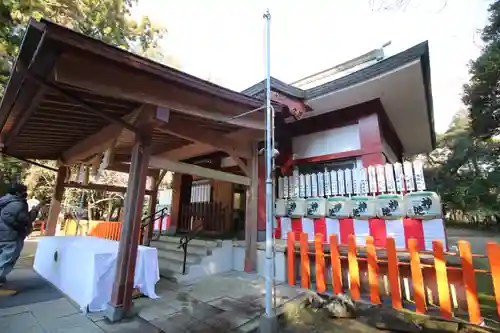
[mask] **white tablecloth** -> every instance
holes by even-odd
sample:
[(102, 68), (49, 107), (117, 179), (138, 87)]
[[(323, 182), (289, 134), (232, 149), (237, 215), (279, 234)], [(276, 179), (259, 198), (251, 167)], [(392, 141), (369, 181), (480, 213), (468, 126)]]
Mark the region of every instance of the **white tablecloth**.
[[(116, 272), (118, 242), (92, 237), (77, 237), (57, 236), (55, 237), (41, 237), (38, 244), (34, 265), (35, 271), (80, 305), (82, 310), (93, 312), (105, 310), (111, 299), (112, 286)], [(155, 285), (159, 280), (158, 257), (156, 248), (139, 246), (135, 272), (134, 287), (139, 289), (143, 294), (151, 298), (158, 298), (155, 292)]]

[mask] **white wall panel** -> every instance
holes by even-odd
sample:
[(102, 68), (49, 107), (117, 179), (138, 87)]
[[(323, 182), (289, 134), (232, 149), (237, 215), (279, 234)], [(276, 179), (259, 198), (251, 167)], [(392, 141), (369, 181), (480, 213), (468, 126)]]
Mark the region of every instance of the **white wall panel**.
[(318, 156), (338, 153), (360, 149), (359, 130), (358, 124), (354, 124), (342, 127), (295, 137), (292, 139), (293, 151), (296, 159), (308, 158)]

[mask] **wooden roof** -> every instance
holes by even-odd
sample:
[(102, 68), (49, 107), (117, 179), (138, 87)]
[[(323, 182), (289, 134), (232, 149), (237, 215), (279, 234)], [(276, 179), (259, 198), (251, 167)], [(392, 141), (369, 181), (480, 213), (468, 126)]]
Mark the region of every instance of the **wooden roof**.
[[(124, 127), (116, 145), (118, 154), (129, 155), (133, 139), (134, 120), (139, 116), (138, 111), (144, 105), (153, 105), (169, 110), (169, 121), (177, 126), (205, 133), (205, 137), (233, 135), (239, 131), (260, 135), (264, 128), (264, 111), (259, 111), (233, 118), (263, 105), (263, 100), (238, 93), (136, 55), (129, 52), (83, 35), (45, 20), (40, 21), (30, 20), (0, 108), (0, 133), (3, 150), (8, 154), (22, 158), (58, 160), (68, 151), (87, 138), (105, 129), (114, 123)], [(191, 146), (197, 141), (156, 128), (153, 135), (153, 154), (165, 153)]]

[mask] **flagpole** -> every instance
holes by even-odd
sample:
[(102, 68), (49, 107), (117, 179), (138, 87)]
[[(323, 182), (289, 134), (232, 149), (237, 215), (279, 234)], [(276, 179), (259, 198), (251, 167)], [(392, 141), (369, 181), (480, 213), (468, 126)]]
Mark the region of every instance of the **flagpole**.
[(271, 16), (268, 8), (264, 16), (266, 23), (266, 144), (265, 155), (266, 159), (265, 163), (266, 177), (266, 232), (265, 255), (266, 259), (265, 264), (265, 316), (263, 316), (261, 324), (261, 332), (277, 332), (276, 317), (272, 304), (273, 268), (273, 213), (274, 209), (273, 204), (273, 182), (272, 177), (273, 169), (273, 153), (274, 149), (273, 144), (273, 125), (271, 99), (270, 68), (270, 26)]

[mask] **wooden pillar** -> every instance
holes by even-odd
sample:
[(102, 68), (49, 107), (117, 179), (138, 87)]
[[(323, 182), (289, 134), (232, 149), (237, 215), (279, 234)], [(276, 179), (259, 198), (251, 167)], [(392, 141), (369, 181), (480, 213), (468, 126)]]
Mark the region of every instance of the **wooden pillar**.
[(174, 173), (173, 177), (172, 186), (172, 199), (170, 217), (170, 223), (167, 229), (167, 235), (171, 235), (176, 233), (177, 229), (182, 226), (180, 224), (182, 216), (182, 206), (190, 203), (192, 182), (193, 180), (193, 176), (179, 173)]
[(150, 240), (152, 239), (153, 233), (155, 216), (153, 216), (156, 212), (157, 203), (158, 195), (158, 189), (159, 185), (158, 182), (159, 176), (152, 176), (152, 183), (153, 187), (149, 199), (148, 212), (148, 216), (152, 216), (151, 222), (146, 226), (145, 233), (143, 239), (143, 245), (148, 246), (150, 245)]
[(257, 224), (258, 202), (258, 154), (257, 145), (254, 145), (252, 152), (253, 154), (252, 159), (248, 162), (250, 163), (249, 167), (250, 171), (251, 185), (247, 188), (246, 195), (245, 226), (245, 259), (244, 268), (246, 272), (254, 272), (257, 268)]
[(56, 182), (53, 194), (51, 200), (50, 208), (44, 235), (50, 236), (54, 236), (55, 234), (57, 224), (59, 215), (61, 210), (61, 204), (64, 194), (65, 189), (64, 184), (65, 179), (67, 175), (67, 168), (64, 166), (59, 166), (56, 177)]
[(111, 321), (121, 320), (124, 316), (129, 314), (131, 308), (132, 294), (136, 261), (137, 255), (141, 220), (146, 184), (149, 161), (151, 150), (151, 131), (147, 131), (137, 135), (134, 143), (129, 174), (128, 187), (128, 191), (125, 200), (125, 213), (118, 251), (117, 263), (115, 280), (113, 286), (111, 300), (111, 306), (107, 315)]
[(222, 222), (221, 227), (217, 232), (222, 234), (231, 232), (233, 229), (233, 211), (234, 187), (233, 183), (222, 181), (215, 180), (212, 182), (213, 194), (212, 201), (214, 202), (221, 203), (224, 208), (226, 209), (226, 213)]

